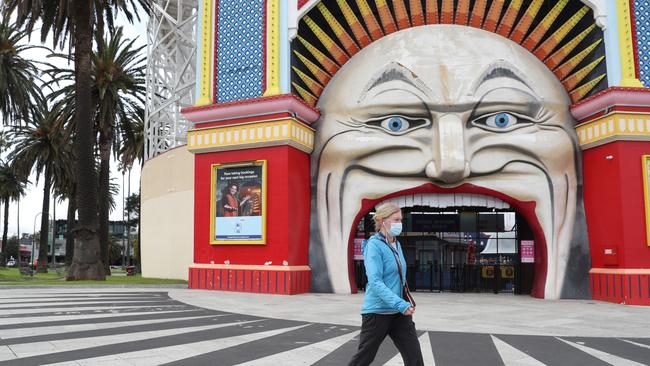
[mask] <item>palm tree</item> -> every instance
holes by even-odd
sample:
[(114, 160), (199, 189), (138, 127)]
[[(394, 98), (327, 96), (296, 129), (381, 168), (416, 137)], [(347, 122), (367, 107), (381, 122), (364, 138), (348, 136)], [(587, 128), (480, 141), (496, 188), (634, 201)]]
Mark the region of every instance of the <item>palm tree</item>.
[[(14, 126), (9, 134), (14, 141), (14, 147), (9, 156), (18, 175), (26, 181), (33, 170), (36, 174), (37, 182), (42, 176), (44, 185), (41, 221), (41, 233), (48, 233), (48, 216), (50, 195), (53, 181), (57, 180), (71, 169), (72, 158), (69, 154), (63, 132), (65, 118), (59, 109), (49, 109), (45, 106), (33, 111), (31, 120), (27, 120), (25, 126)], [(47, 234), (41, 235), (37, 270), (40, 274), (47, 272)]]
[[(116, 137), (116, 130), (127, 128), (131, 120), (130, 116), (138, 113), (143, 110), (145, 94), (145, 58), (142, 54), (142, 47), (137, 48), (133, 47), (134, 40), (122, 39), (122, 29), (118, 28), (112, 39), (106, 40), (104, 50), (98, 54), (96, 65), (97, 75), (96, 81), (99, 94), (98, 113), (100, 156), (101, 165), (100, 170), (99, 212), (100, 228), (100, 243), (104, 257), (108, 259), (108, 251), (109, 241), (108, 232), (109, 210), (109, 181), (111, 148), (116, 155), (119, 148), (119, 141)], [(107, 264), (105, 269), (111, 268)]]
[[(122, 28), (117, 28), (111, 39), (104, 40), (103, 50), (94, 53), (92, 58), (93, 76), (93, 82), (91, 86), (93, 102), (96, 106), (95, 113), (95, 128), (98, 135), (100, 164), (99, 177), (99, 228), (101, 253), (106, 273), (110, 274), (108, 250), (109, 244), (108, 230), (109, 216), (109, 193), (110, 165), (111, 152), (116, 155), (120, 147), (120, 141), (117, 137), (122, 136), (122, 130), (132, 130), (130, 125), (133, 115), (143, 114), (143, 110), (145, 94), (145, 57), (142, 53), (143, 47), (134, 47), (135, 40), (123, 39)], [(75, 109), (74, 98), (75, 91), (73, 85), (67, 85), (53, 92), (49, 97), (54, 100), (58, 100), (70, 114)], [(53, 68), (49, 71), (53, 80), (49, 85), (73, 79), (72, 70)]]
[(42, 101), (42, 95), (36, 82), (38, 78), (38, 73), (35, 62), (31, 61), (23, 56), (26, 51), (38, 47), (22, 44), (29, 33), (20, 29), (14, 24), (9, 22), (9, 18), (5, 16), (0, 19), (0, 113), (6, 123), (15, 124), (28, 117), (31, 106)]
[(70, 49), (74, 49), (75, 71), (75, 115), (75, 134), (74, 153), (76, 157), (75, 172), (78, 184), (77, 195), (77, 204), (79, 212), (79, 220), (76, 228), (75, 255), (68, 271), (67, 280), (98, 279), (106, 279), (99, 254), (99, 244), (97, 232), (97, 216), (96, 212), (97, 190), (95, 185), (93, 123), (93, 105), (91, 100), (92, 50), (92, 42), (96, 20), (93, 15), (97, 9), (97, 14), (114, 14), (123, 10), (130, 20), (131, 8), (137, 15), (137, 6), (144, 6), (148, 12), (149, 6), (147, 0), (111, 0), (79, 1), (55, 0), (43, 2), (42, 0), (4, 0), (4, 15), (16, 12), (17, 24), (26, 24), (30, 33), (37, 22), (41, 21), (41, 41), (44, 42), (50, 33), (53, 37), (53, 43), (63, 48), (66, 39), (69, 40)]
[(24, 195), (26, 183), (17, 176), (13, 168), (5, 162), (0, 162), (0, 199), (4, 204), (4, 222), (2, 238), (2, 252), (0, 255), (0, 266), (4, 267), (6, 264), (6, 259), (7, 255), (6, 250), (8, 225), (9, 217), (9, 204), (11, 200), (17, 200)]

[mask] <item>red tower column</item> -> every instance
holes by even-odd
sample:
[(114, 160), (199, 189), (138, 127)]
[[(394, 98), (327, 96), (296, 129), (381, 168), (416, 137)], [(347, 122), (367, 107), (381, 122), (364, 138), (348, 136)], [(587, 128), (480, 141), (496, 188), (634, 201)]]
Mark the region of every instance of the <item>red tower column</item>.
[(644, 183), (650, 173), (650, 165), (642, 163), (643, 157), (650, 154), (650, 89), (614, 87), (606, 90), (574, 106), (571, 111), (580, 122), (576, 128), (583, 154), (584, 196), (592, 262), (590, 273), (590, 286), (594, 299), (627, 304), (650, 305), (650, 239), (647, 234), (650, 218), (645, 206), (650, 198), (650, 193)]
[[(196, 125), (188, 134), (188, 151), (195, 153), (194, 242), (194, 262), (189, 269), (189, 288), (284, 294), (306, 293), (310, 288), (310, 271), (308, 257), (310, 203), (310, 154), (313, 148), (314, 134), (309, 125), (318, 118), (319, 113), (290, 94), (237, 102), (184, 109), (183, 114)], [(234, 197), (242, 202), (241, 210), (224, 209), (223, 191), (231, 181), (240, 185)], [(254, 213), (243, 213), (244, 194), (250, 194)], [(244, 192), (246, 181), (255, 181), (254, 194)], [(239, 224), (240, 219), (243, 225), (234, 232), (229, 223)], [(249, 222), (253, 222), (253, 232), (248, 232)], [(252, 234), (251, 240), (244, 237)]]

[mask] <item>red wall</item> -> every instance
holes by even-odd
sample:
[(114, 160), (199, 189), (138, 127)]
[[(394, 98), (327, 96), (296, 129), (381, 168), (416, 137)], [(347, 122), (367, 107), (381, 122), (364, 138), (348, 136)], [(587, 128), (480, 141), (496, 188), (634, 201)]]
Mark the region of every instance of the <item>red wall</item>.
[[(279, 146), (244, 150), (196, 154), (195, 159), (195, 201), (194, 262), (207, 264), (211, 262), (222, 264), (227, 260), (232, 264), (260, 265), (272, 260), (272, 265), (282, 265), (283, 260), (287, 260), (289, 265), (308, 265), (309, 220), (310, 200), (309, 155), (290, 146)], [(210, 245), (210, 200), (211, 164), (234, 162), (248, 160), (267, 160), (267, 194), (266, 245)]]
[[(646, 242), (646, 221), (645, 217), (641, 156), (650, 154), (650, 142), (623, 141), (610, 143), (583, 151), (584, 194), (593, 268), (650, 268), (650, 249)], [(605, 249), (613, 249), (616, 255), (605, 254)]]

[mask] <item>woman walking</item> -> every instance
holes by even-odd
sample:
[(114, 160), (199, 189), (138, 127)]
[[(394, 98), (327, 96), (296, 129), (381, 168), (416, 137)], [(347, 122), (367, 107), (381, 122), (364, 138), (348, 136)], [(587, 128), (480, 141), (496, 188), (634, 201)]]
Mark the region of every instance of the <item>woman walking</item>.
[(401, 247), (396, 238), (402, 231), (402, 215), (399, 207), (391, 203), (387, 203), (378, 206), (374, 218), (374, 222), (377, 233), (363, 243), (364, 264), (368, 281), (361, 311), (362, 317), (362, 325), (358, 350), (350, 362), (349, 366), (364, 365), (369, 365), (374, 359), (379, 347), (388, 334), (401, 354), (405, 366), (424, 366), (422, 354), (412, 318), (415, 308), (414, 301), (408, 302), (404, 297), (410, 298), (406, 284), (406, 264)]

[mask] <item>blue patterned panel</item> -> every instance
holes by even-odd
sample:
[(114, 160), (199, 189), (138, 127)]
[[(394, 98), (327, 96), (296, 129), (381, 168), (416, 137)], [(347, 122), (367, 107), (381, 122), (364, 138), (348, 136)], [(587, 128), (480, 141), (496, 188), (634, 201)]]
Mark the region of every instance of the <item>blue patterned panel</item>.
[(218, 4), (217, 29), (217, 49), (216, 102), (221, 103), (259, 97), (263, 94), (262, 85), (264, 65), (263, 61), (264, 9), (264, 0), (220, 0)]
[(637, 40), (637, 45), (639, 54), (640, 78), (645, 87), (650, 87), (650, 3), (646, 0), (634, 0), (634, 10), (636, 26)]

